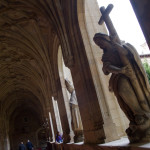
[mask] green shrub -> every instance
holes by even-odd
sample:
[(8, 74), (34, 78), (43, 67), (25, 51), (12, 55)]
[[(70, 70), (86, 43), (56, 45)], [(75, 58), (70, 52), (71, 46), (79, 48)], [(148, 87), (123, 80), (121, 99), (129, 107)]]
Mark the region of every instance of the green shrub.
[(150, 66), (147, 61), (147, 59), (145, 59), (143, 64), (145, 71), (146, 71), (149, 82), (150, 82)]

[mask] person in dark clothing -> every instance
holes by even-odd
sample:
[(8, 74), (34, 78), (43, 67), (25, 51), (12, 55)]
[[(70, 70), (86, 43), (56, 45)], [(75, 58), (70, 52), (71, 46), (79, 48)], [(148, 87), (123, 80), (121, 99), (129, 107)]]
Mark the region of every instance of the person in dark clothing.
[(31, 140), (28, 140), (26, 145), (27, 149), (28, 150), (33, 150), (33, 146), (31, 142), (29, 141)]
[(26, 150), (26, 148), (24, 144), (23, 143), (22, 141), (21, 144), (19, 146), (19, 150)]

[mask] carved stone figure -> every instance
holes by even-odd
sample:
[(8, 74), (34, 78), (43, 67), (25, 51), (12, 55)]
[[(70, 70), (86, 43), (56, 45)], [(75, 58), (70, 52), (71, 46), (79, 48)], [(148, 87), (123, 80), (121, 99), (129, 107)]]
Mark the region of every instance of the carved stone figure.
[(148, 80), (144, 69), (141, 63), (141, 61), (138, 54), (133, 46), (127, 43), (123, 44), (119, 44), (111, 40), (110, 36), (104, 35), (106, 34), (97, 33), (94, 37), (94, 41), (99, 47), (103, 49), (103, 57), (102, 55), (103, 68), (102, 68), (105, 75), (110, 75), (108, 74), (112, 73), (109, 81), (109, 87), (110, 91), (113, 91), (116, 97), (121, 108), (124, 112), (130, 121), (129, 127), (126, 131), (127, 134), (129, 138), (130, 142), (143, 141), (141, 140), (145, 141), (150, 135), (150, 88)]
[(122, 110), (123, 110), (130, 122), (129, 127), (126, 131), (130, 142), (144, 142), (150, 140), (150, 86), (144, 69), (138, 54), (134, 47), (128, 43), (123, 44), (120, 40), (114, 27), (108, 15), (111, 11), (114, 5), (109, 4), (107, 8), (101, 7), (100, 9), (102, 16), (100, 19), (99, 24), (105, 23), (108, 29), (110, 36), (100, 33), (95, 34), (94, 38), (94, 42), (103, 50), (102, 63), (103, 61), (103, 71), (105, 75), (111, 74), (109, 82), (109, 87), (110, 91), (114, 92), (115, 95)]
[(77, 99), (75, 91), (69, 80), (66, 79), (65, 81), (66, 87), (68, 91), (71, 95), (69, 103), (70, 103), (71, 118), (71, 122), (72, 128), (75, 134), (74, 141), (77, 142), (83, 141), (83, 135), (82, 131), (83, 129), (80, 115), (79, 110)]

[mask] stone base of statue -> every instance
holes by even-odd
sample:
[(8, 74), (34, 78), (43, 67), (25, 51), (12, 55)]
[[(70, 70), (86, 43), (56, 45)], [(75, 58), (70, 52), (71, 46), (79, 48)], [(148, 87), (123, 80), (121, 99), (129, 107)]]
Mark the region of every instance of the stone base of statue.
[(74, 140), (74, 143), (83, 142), (84, 141), (83, 130), (78, 130), (73, 132), (75, 132)]
[(70, 139), (71, 141), (69, 134), (64, 135), (63, 133), (64, 141), (63, 139), (63, 143), (70, 143)]
[(130, 143), (141, 142), (150, 142), (150, 119), (143, 118), (142, 121), (144, 121), (139, 124), (134, 124), (130, 123), (129, 127), (126, 131), (127, 134), (129, 139)]

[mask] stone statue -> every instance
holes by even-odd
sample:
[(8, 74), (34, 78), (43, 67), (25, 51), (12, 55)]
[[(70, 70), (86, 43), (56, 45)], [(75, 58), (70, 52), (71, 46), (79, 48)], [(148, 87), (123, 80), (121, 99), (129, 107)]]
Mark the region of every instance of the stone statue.
[[(136, 142), (149, 141), (150, 137), (150, 87), (145, 71), (143, 67), (139, 56), (137, 52), (133, 46), (128, 43), (121, 43), (115, 30), (111, 22), (110, 23), (110, 18), (106, 17), (106, 13), (110, 12), (107, 7), (106, 11), (103, 6), (101, 10), (104, 21), (109, 24), (108, 26), (107, 26), (110, 31), (110, 36), (100, 33), (95, 34), (94, 38), (94, 42), (102, 49), (103, 49), (103, 55), (102, 57), (103, 67), (102, 69), (105, 75), (109, 75), (111, 73), (110, 79), (109, 82), (109, 90), (113, 92), (117, 98), (119, 104), (122, 110), (123, 110), (130, 122), (129, 127), (126, 131), (127, 134), (130, 141), (131, 142)], [(110, 26), (111, 23), (112, 27)]]
[(77, 99), (75, 91), (69, 80), (65, 79), (65, 81), (66, 87), (68, 91), (71, 95), (69, 103), (70, 103), (71, 118), (71, 122), (72, 128), (75, 134), (74, 141), (77, 142), (83, 141), (83, 135), (82, 131), (83, 129), (80, 115), (79, 110)]

